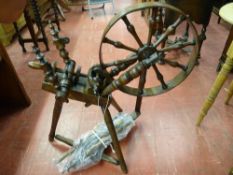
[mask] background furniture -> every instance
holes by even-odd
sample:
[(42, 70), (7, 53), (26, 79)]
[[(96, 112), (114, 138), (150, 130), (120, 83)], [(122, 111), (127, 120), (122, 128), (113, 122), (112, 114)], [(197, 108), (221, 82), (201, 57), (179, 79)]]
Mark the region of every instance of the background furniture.
[[(213, 6), (214, 2), (214, 0), (192, 0), (188, 1), (184, 0), (166, 0), (167, 3), (173, 5), (178, 8), (185, 12), (185, 13), (190, 15), (191, 19), (196, 23), (200, 25), (202, 25), (202, 27), (201, 31), (199, 35), (199, 40), (200, 44), (199, 47), (200, 49), (199, 54), (199, 58), (200, 56), (201, 48), (204, 40), (206, 39), (206, 34), (205, 36), (207, 26), (208, 26), (210, 19)], [(176, 16), (175, 17), (173, 13), (168, 12), (167, 17), (168, 21), (167, 22), (169, 23), (175, 20)]]
[[(210, 20), (212, 9), (214, 2), (214, 0), (192, 0), (188, 1), (184, 0), (154, 0), (152, 1), (165, 2), (174, 6), (180, 9), (187, 14), (189, 14), (191, 19), (196, 23), (203, 26), (200, 32), (199, 33), (199, 43), (200, 41), (199, 48), (199, 56), (200, 58), (201, 47), (203, 42), (206, 38), (206, 34), (205, 36), (207, 26), (208, 26)], [(174, 12), (167, 10), (165, 13), (164, 27), (168, 26), (174, 22), (178, 17)], [(186, 26), (186, 30), (185, 34), (188, 34), (189, 26)], [(142, 0), (142, 2), (147, 2), (152, 0)], [(145, 12), (141, 15), (147, 14), (147, 12)]]
[[(29, 42), (33, 42), (34, 46), (38, 46), (37, 42), (42, 42), (45, 44), (47, 52), (49, 50), (48, 41), (44, 28), (48, 23), (48, 20), (46, 21), (41, 18), (46, 15), (47, 12), (52, 8), (53, 12), (54, 19), (51, 19), (51, 21), (56, 23), (60, 30), (60, 26), (58, 18), (58, 14), (59, 10), (57, 4), (55, 0), (29, 0), (28, 4), (24, 10), (24, 15), (26, 22), (28, 28), (30, 33), (31, 38), (24, 39), (21, 35), (21, 34), (16, 23), (14, 23), (15, 30), (18, 37), (18, 40), (22, 48), (23, 52), (27, 52), (26, 51), (24, 44)], [(32, 21), (35, 21), (38, 31), (42, 35), (39, 39), (37, 36), (39, 34), (36, 34), (34, 30)]]
[[(197, 121), (197, 125), (199, 126), (213, 104), (220, 90), (224, 83), (227, 78), (228, 73), (230, 72), (233, 66), (233, 43), (231, 40), (231, 44), (227, 52), (227, 56), (226, 61), (223, 65), (223, 66), (216, 79), (202, 107)], [(222, 18), (231, 24), (233, 24), (233, 3), (229, 3), (221, 8), (220, 10), (220, 14), (221, 18)], [(226, 102), (227, 104), (229, 100), (230, 100), (230, 98), (229, 96)], [(231, 90), (233, 88), (230, 88), (230, 92)]]
[(106, 2), (107, 3), (112, 3), (113, 13), (114, 15), (115, 11), (115, 7), (114, 0), (88, 0), (88, 8), (89, 14), (92, 20), (93, 18), (93, 11), (92, 13), (93, 8), (92, 5), (96, 5), (103, 4), (103, 9)]
[(228, 3), (233, 2), (233, 0), (215, 0), (213, 10), (214, 13), (219, 16), (218, 21), (219, 24), (221, 20), (221, 17), (219, 15), (219, 9), (224, 5)]
[[(115, 13), (115, 5), (114, 0), (58, 0), (59, 4), (64, 8), (68, 10), (69, 10), (68, 6), (80, 6), (82, 7), (82, 11), (88, 10), (89, 12), (89, 16), (90, 14), (91, 19), (93, 19), (93, 15), (92, 10), (95, 9), (104, 8), (104, 4), (107, 3), (112, 3), (113, 9), (113, 13)], [(98, 5), (101, 4), (103, 5), (100, 7), (96, 7), (94, 8), (90, 6), (94, 5)], [(87, 4), (88, 8), (84, 8), (84, 6), (86, 6)]]

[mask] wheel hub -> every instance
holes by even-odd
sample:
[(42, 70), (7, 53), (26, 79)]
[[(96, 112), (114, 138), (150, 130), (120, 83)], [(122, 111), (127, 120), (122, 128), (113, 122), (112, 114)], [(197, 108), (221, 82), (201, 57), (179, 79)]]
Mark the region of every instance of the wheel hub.
[(152, 46), (144, 45), (143, 47), (138, 50), (138, 52), (139, 58), (138, 58), (140, 61), (148, 58), (153, 54), (156, 52), (154, 48)]

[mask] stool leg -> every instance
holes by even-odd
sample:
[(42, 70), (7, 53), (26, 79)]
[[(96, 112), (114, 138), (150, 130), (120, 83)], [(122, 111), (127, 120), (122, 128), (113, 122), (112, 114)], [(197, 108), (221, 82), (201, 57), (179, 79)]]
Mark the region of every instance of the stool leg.
[(233, 81), (232, 81), (227, 91), (228, 95), (227, 93), (227, 97), (225, 101), (225, 104), (228, 105), (230, 100), (233, 95)]
[(206, 100), (205, 101), (199, 114), (199, 116), (196, 124), (199, 126), (204, 118), (207, 114), (208, 111), (214, 102), (218, 94), (226, 79), (233, 66), (233, 41), (229, 49), (228, 55), (226, 61), (218, 75), (210, 91)]
[(119, 160), (120, 165), (123, 172), (126, 173), (128, 172), (126, 164), (122, 153), (120, 145), (118, 140), (116, 131), (112, 120), (111, 115), (108, 109), (105, 110), (104, 106), (103, 108), (102, 106), (102, 111), (104, 115), (104, 119), (107, 127), (109, 131), (110, 135), (112, 139), (113, 146), (116, 153), (117, 157)]
[(36, 24), (39, 30), (41, 31), (42, 35), (43, 41), (46, 47), (46, 50), (49, 51), (48, 40), (44, 30), (44, 26), (43, 26), (41, 18), (39, 9), (37, 3), (37, 1), (35, 0), (30, 0), (30, 1), (34, 15)]
[(24, 12), (24, 16), (26, 23), (27, 26), (32, 40), (34, 45), (34, 46), (38, 47), (37, 39), (34, 29), (32, 20), (27, 10), (25, 8)]
[(23, 39), (18, 28), (18, 26), (16, 22), (13, 23), (15, 29), (19, 44), (20, 44), (24, 53), (26, 52), (26, 49), (24, 45)]

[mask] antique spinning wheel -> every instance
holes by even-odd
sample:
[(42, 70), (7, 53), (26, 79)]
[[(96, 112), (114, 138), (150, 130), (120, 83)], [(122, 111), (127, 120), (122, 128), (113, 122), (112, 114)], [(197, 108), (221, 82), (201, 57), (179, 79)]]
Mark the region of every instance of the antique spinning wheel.
[[(120, 165), (123, 172), (127, 173), (127, 167), (122, 153), (114, 124), (108, 107), (111, 103), (119, 112), (123, 111), (111, 95), (116, 90), (120, 90), (131, 95), (137, 96), (135, 108), (132, 114), (134, 121), (140, 114), (141, 104), (143, 96), (151, 96), (163, 93), (179, 85), (189, 74), (195, 65), (198, 54), (198, 39), (196, 31), (188, 16), (178, 9), (172, 6), (162, 3), (151, 2), (137, 4), (123, 10), (114, 17), (104, 31), (101, 41), (99, 53), (100, 64), (94, 65), (88, 70), (88, 74), (82, 74), (79, 67), (75, 73), (75, 61), (70, 58), (65, 46), (69, 40), (59, 36), (59, 32), (52, 24), (51, 27), (54, 43), (59, 51), (60, 55), (63, 59), (66, 67), (62, 69), (57, 68), (47, 61), (42, 53), (38, 49), (35, 49), (37, 58), (40, 62), (39, 67), (43, 69), (45, 73), (45, 78), (43, 84), (43, 89), (56, 94), (56, 100), (53, 112), (53, 118), (49, 138), (50, 142), (54, 140), (56, 128), (61, 112), (63, 103), (68, 101), (69, 98), (86, 103), (86, 106), (95, 105), (101, 107), (106, 125), (110, 134), (113, 146), (117, 156), (117, 160), (107, 156), (107, 161), (116, 165)], [(175, 13), (178, 18), (171, 24), (167, 24), (166, 11), (171, 11)], [(60, 136), (56, 136), (57, 139), (66, 143), (66, 139)], [(38, 67), (34, 61), (30, 66), (36, 68)], [(146, 20), (141, 14), (148, 13)], [(190, 28), (188, 31), (187, 26)]]
[[(183, 81), (189, 74), (195, 65), (198, 54), (198, 39), (196, 30), (189, 18), (189, 17), (180, 10), (171, 5), (155, 2), (148, 2), (134, 5), (125, 9), (112, 18), (108, 25), (105, 29), (102, 38), (99, 50), (99, 59), (101, 67), (107, 71), (113, 79), (117, 79), (122, 72), (125, 72), (138, 63), (151, 58), (152, 57), (156, 57), (149, 67), (139, 75), (139, 80), (135, 80), (118, 88), (128, 94), (136, 96), (149, 96), (161, 94), (175, 87)], [(167, 10), (172, 11), (177, 14), (177, 18), (173, 24), (166, 26), (165, 14)], [(141, 16), (142, 11), (149, 14), (147, 19)], [(185, 33), (185, 29), (188, 24), (190, 27), (189, 33)], [(125, 59), (119, 59), (111, 58), (111, 55)], [(164, 65), (159, 64), (160, 60), (164, 62)], [(118, 31), (120, 27), (123, 31)]]

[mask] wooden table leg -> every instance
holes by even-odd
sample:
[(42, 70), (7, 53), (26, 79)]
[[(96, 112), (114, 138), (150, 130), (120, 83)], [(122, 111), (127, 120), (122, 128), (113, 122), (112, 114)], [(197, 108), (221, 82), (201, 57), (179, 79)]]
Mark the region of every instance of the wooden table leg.
[(17, 74), (8, 54), (1, 42), (0, 43), (0, 86), (1, 84), (0, 93), (0, 105), (3, 106), (22, 106), (26, 107), (30, 105), (31, 103), (30, 99), (27, 94)]

